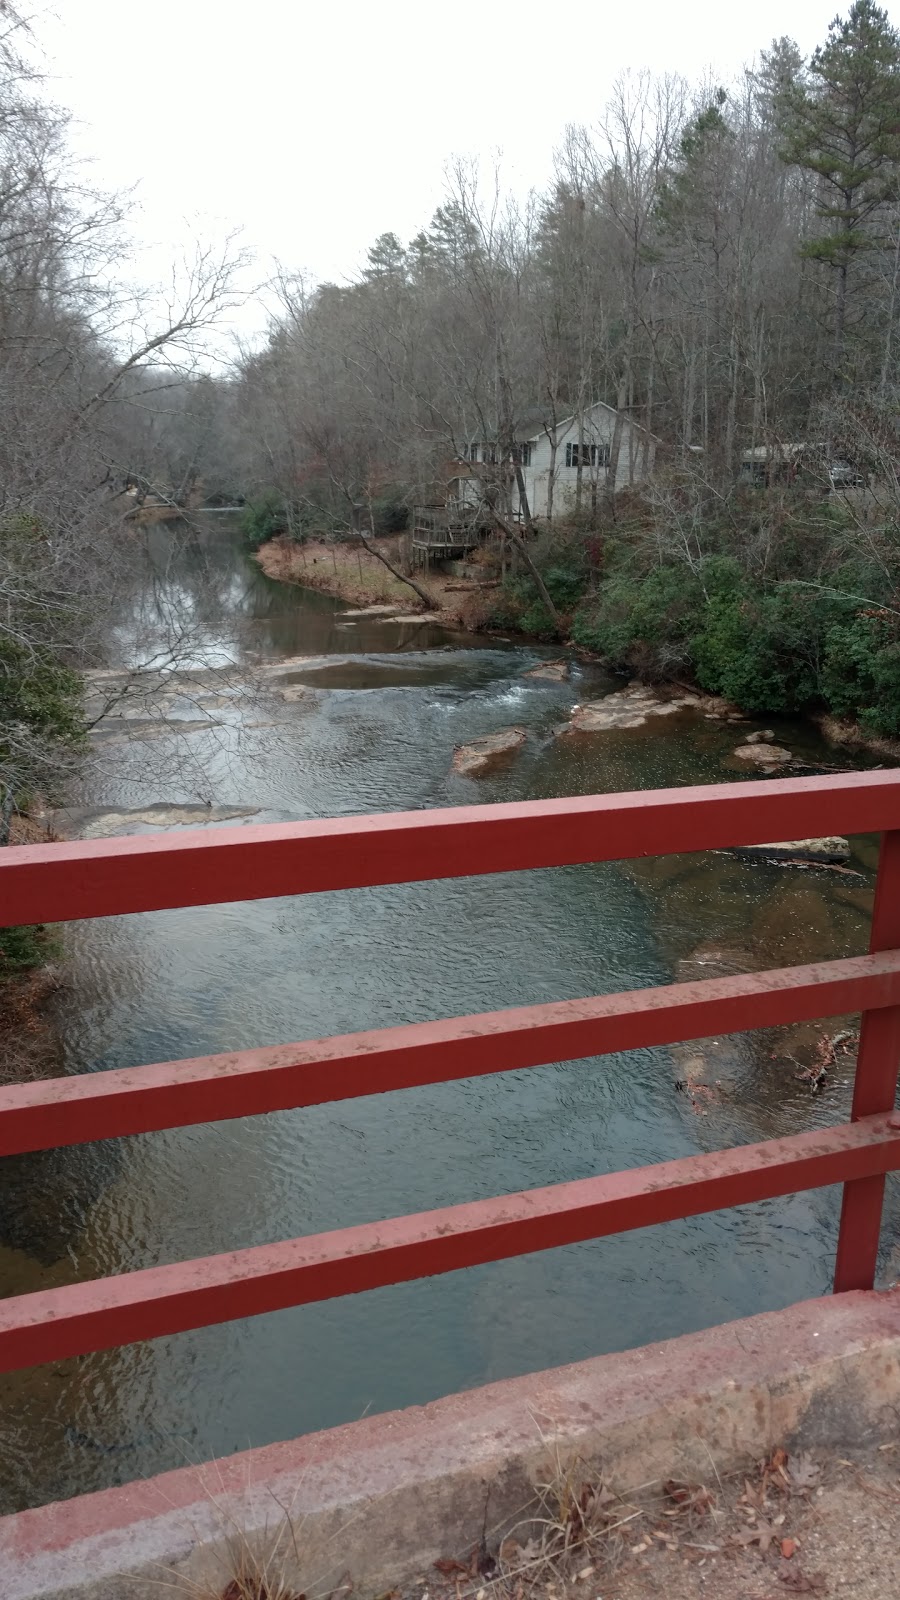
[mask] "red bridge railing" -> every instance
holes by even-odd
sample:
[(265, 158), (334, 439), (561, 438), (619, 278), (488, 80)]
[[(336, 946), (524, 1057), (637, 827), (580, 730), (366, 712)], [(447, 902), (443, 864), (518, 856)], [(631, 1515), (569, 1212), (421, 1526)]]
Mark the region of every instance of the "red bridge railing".
[(761, 782), (595, 797), (24, 847), (0, 851), (0, 927), (368, 886), (686, 852), (834, 833), (883, 834), (868, 956), (669, 986), (8, 1087), (0, 1091), (0, 1155), (274, 1111), (635, 1048), (861, 1011), (863, 1015), (851, 1122), (790, 1137), (0, 1300), (0, 1371), (9, 1370), (817, 1187), (844, 1184), (834, 1289), (873, 1287), (886, 1173), (900, 1169), (900, 1117), (894, 1111), (900, 1055), (900, 770), (838, 777)]

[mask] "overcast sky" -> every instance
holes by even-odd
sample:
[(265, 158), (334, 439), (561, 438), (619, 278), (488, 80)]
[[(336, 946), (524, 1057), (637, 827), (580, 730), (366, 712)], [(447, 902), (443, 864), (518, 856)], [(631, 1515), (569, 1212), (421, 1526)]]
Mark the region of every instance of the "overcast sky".
[[(554, 6), (543, 0), (436, 5), (428, 0), (74, 0), (55, 0), (57, 12), (38, 25), (54, 77), (54, 96), (79, 118), (79, 146), (95, 160), (95, 179), (112, 188), (138, 186), (139, 213), (133, 229), (161, 260), (190, 229), (221, 233), (240, 225), (265, 274), (275, 258), (318, 279), (352, 277), (377, 234), (392, 229), (406, 241), (427, 221), (440, 201), (443, 165), (454, 154), (502, 152), (504, 170), (518, 189), (544, 184), (566, 123), (595, 121), (616, 75), (627, 67), (679, 71), (694, 78), (710, 67), (725, 79), (778, 35), (788, 33), (808, 52), (824, 37), (833, 9), (827, 0), (759, 0), (750, 8), (719, 0), (625, 0), (622, 4)], [(260, 304), (244, 313), (245, 332), (264, 326), (265, 311)]]

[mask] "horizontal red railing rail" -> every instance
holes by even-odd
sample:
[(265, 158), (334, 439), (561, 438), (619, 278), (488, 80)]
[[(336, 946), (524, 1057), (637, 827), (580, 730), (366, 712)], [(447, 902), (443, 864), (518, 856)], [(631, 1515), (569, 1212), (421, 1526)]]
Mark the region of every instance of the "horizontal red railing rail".
[(900, 1005), (900, 954), (899, 950), (847, 960), (555, 1003), (252, 1050), (0, 1087), (0, 1155), (326, 1103), (395, 1090), (693, 1039)]
[(876, 771), (829, 778), (789, 779), (302, 822), (188, 830), (176, 838), (168, 834), (18, 847), (0, 855), (0, 926), (29, 922), (52, 922), (197, 905), (688, 852), (798, 838), (823, 829), (820, 805), (827, 792), (828, 826), (835, 833), (878, 833), (900, 824), (900, 790), (897, 773)]
[(39, 1292), (0, 1303), (0, 1370), (10, 1370), (130, 1342), (389, 1285), (851, 1179), (866, 1180), (900, 1168), (900, 1130), (891, 1130), (883, 1116), (791, 1137), (436, 1210)]
[(9, 1087), (0, 1092), (0, 1155), (242, 1116), (854, 1011), (864, 1012), (851, 1123), (741, 1148), (80, 1284), (0, 1301), (0, 1371), (433, 1274), (832, 1183), (844, 1183), (835, 1288), (870, 1287), (874, 1280), (886, 1172), (900, 1169), (900, 1119), (893, 1115), (900, 1058), (900, 772), (876, 772), (440, 811), (17, 848), (0, 852), (0, 926), (43, 922), (771, 842), (823, 832), (883, 833), (869, 956), (631, 992)]

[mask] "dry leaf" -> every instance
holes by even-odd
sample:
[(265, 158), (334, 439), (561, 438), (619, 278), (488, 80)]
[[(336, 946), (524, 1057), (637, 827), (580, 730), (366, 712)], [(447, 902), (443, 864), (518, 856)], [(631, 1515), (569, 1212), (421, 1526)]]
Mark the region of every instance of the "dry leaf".
[[(663, 1484), (664, 1493), (677, 1504), (680, 1511), (690, 1511), (703, 1513), (711, 1509), (713, 1502), (713, 1497), (710, 1491), (703, 1486), (691, 1485), (670, 1479)], [(671, 1511), (664, 1514), (671, 1515)]]
[(450, 1576), (455, 1574), (459, 1574), (469, 1576), (469, 1567), (465, 1564), (453, 1558), (440, 1558), (433, 1563), (435, 1569), (445, 1576)]
[(827, 1588), (823, 1574), (806, 1574), (798, 1567), (788, 1567), (778, 1573), (779, 1580), (784, 1586), (793, 1592), (800, 1594), (818, 1594), (825, 1593)]
[(583, 1581), (592, 1575), (595, 1569), (593, 1565), (588, 1565), (576, 1574), (576, 1581)]
[(501, 1542), (498, 1553), (498, 1558), (502, 1566), (509, 1568), (514, 1568), (520, 1565), (523, 1558), (522, 1548), (516, 1539), (512, 1537), (507, 1537)]
[(758, 1544), (761, 1554), (765, 1554), (777, 1537), (777, 1531), (775, 1527), (766, 1521), (759, 1519), (754, 1526), (743, 1530), (730, 1536), (730, 1543), (747, 1549), (754, 1544)]
[(799, 1492), (806, 1492), (819, 1484), (822, 1474), (822, 1468), (812, 1457), (808, 1452), (803, 1452), (794, 1458), (789, 1467), (788, 1476), (791, 1488)]

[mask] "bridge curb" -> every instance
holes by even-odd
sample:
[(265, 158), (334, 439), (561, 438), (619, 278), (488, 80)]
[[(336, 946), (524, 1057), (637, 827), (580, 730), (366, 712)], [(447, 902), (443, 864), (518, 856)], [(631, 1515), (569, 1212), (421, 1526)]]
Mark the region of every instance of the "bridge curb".
[(900, 1289), (809, 1301), (680, 1338), (504, 1381), (434, 1402), (0, 1519), (0, 1570), (4, 1600), (158, 1600), (161, 1581), (210, 1584), (210, 1594), (221, 1594), (233, 1570), (236, 1542), (271, 1544), (280, 1534), (288, 1581), (312, 1592), (327, 1592), (349, 1569), (359, 1598), (423, 1571), (439, 1556), (465, 1553), (480, 1536), (489, 1486), (488, 1524), (499, 1533), (520, 1519), (535, 1486), (574, 1458), (602, 1463), (604, 1474), (622, 1489), (672, 1474), (708, 1478), (715, 1467), (721, 1472), (760, 1457), (774, 1445), (849, 1448), (896, 1434), (900, 1386)]

